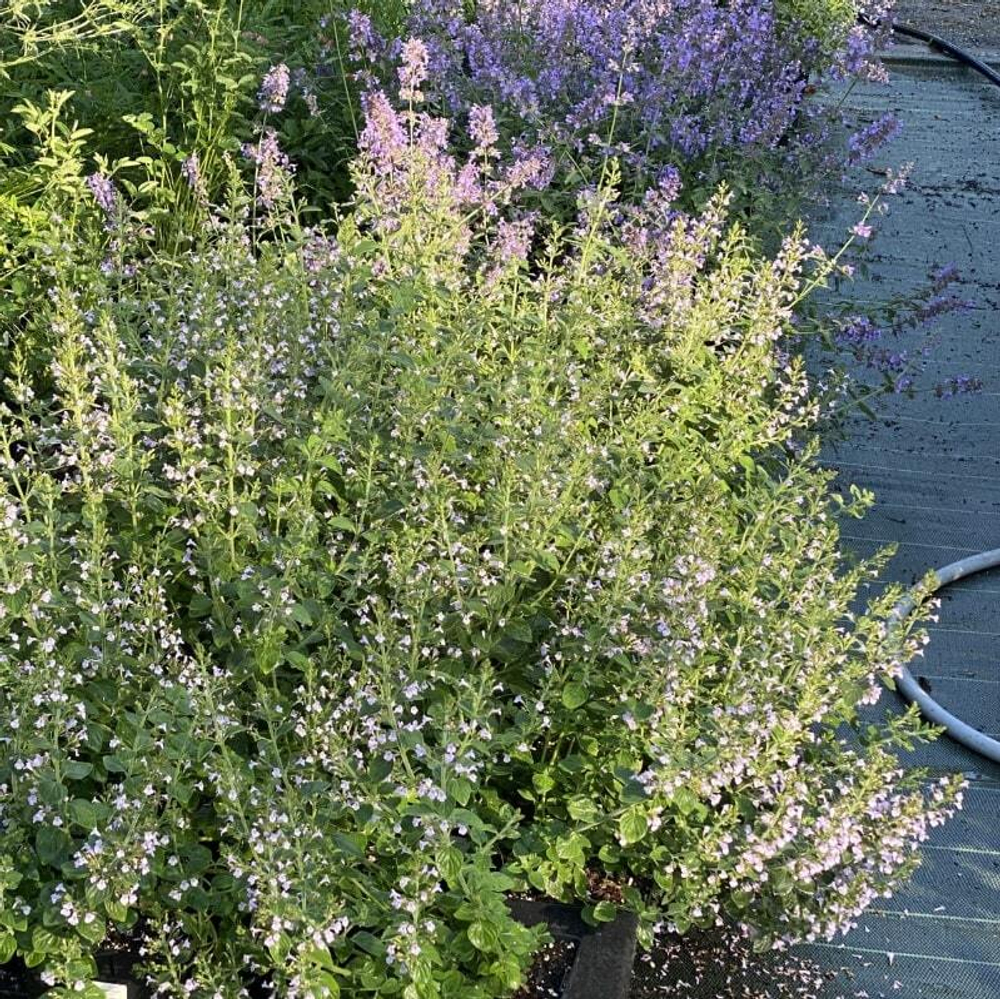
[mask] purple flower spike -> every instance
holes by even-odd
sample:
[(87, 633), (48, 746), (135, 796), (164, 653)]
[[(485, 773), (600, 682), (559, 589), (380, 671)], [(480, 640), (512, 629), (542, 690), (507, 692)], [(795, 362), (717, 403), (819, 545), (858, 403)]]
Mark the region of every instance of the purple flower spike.
[(256, 144), (244, 144), (243, 149), (244, 155), (256, 164), (256, 185), (259, 205), (270, 210), (290, 191), (291, 178), (294, 168), (288, 157), (280, 148), (275, 131), (269, 128)]
[(475, 144), (475, 151), (481, 155), (487, 155), (493, 150), (499, 138), (492, 107), (482, 105), (475, 105), (470, 109), (469, 122), (469, 133)]
[(365, 95), (363, 102), (366, 123), (359, 140), (359, 147), (369, 158), (378, 173), (386, 174), (403, 165), (408, 151), (408, 142), (406, 130), (400, 116), (392, 106), (384, 93), (376, 91)]
[(981, 380), (970, 376), (960, 375), (948, 379), (944, 382), (937, 385), (935, 391), (938, 398), (950, 398), (956, 395), (974, 393), (981, 391), (983, 387)]
[(863, 316), (853, 316), (847, 318), (842, 326), (835, 335), (837, 342), (842, 345), (854, 348), (860, 348), (870, 344), (881, 338), (883, 331), (868, 318)]
[(898, 136), (902, 129), (902, 124), (898, 117), (891, 113), (887, 113), (862, 130), (851, 136), (848, 141), (849, 161), (850, 165), (857, 165), (869, 159), (886, 143)]
[(269, 113), (279, 113), (284, 109), (288, 95), (290, 80), (289, 68), (282, 62), (271, 68), (263, 78), (258, 94), (258, 102), (262, 111)]
[(401, 99), (408, 102), (417, 102), (423, 100), (423, 95), (419, 88), (426, 81), (428, 68), (429, 54), (425, 43), (418, 38), (411, 38), (402, 45), (401, 58), (401, 64), (399, 68), (400, 92)]
[(117, 228), (121, 221), (122, 211), (121, 197), (111, 180), (100, 172), (96, 172), (86, 177), (86, 183), (98, 205), (106, 216), (105, 229), (110, 230)]

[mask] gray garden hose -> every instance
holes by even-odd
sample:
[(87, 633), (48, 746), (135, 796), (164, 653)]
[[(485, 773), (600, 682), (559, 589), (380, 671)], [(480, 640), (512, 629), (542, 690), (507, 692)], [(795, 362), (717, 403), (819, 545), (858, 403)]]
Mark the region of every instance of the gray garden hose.
[[(906, 667), (896, 680), (897, 688), (904, 698), (917, 705), (926, 719), (933, 724), (942, 727), (951, 738), (973, 751), (996, 762), (1000, 762), (1000, 742), (982, 733), (946, 710), (919, 685)], [(934, 571), (935, 580), (932, 588), (932, 592), (968, 576), (1000, 566), (1000, 548), (965, 558)], [(916, 608), (919, 601), (912, 590), (893, 609), (890, 620), (897, 622), (904, 621)]]

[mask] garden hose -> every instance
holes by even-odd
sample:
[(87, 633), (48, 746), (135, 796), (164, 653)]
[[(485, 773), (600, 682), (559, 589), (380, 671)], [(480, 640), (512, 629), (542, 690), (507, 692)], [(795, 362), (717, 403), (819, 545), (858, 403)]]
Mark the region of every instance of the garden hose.
[(1000, 87), (1000, 74), (984, 62), (962, 49), (936, 35), (908, 25), (893, 23), (892, 30), (896, 34), (926, 42), (930, 47), (943, 53), (981, 74), (995, 85)]
[[(941, 52), (981, 74), (996, 86), (1000, 87), (1000, 73), (973, 55), (941, 37), (918, 28), (896, 22), (892, 22), (892, 33), (924, 42), (930, 47)], [(880, 22), (874, 21), (862, 15), (859, 19), (860, 23), (871, 28), (880, 27)]]
[[(917, 682), (905, 666), (895, 682), (898, 690), (908, 701), (917, 704), (925, 718), (933, 724), (944, 728), (950, 737), (974, 752), (1000, 763), (1000, 741), (985, 735), (945, 709)], [(1000, 566), (1000, 548), (964, 558), (934, 571), (933, 592), (966, 577)], [(893, 608), (890, 621), (894, 623), (901, 622), (915, 610), (918, 604), (918, 597), (912, 591)]]

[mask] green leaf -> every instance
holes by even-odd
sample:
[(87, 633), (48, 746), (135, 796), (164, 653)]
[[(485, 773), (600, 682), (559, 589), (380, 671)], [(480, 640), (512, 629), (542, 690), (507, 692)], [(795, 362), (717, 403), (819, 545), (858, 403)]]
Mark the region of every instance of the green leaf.
[(592, 915), (597, 922), (612, 922), (617, 916), (617, 907), (609, 901), (603, 900), (595, 904)]
[(93, 770), (93, 764), (80, 761), (69, 761), (63, 764), (62, 770), (63, 774), (70, 780), (82, 780), (91, 774)]
[(457, 886), (464, 863), (463, 855), (459, 850), (453, 847), (445, 847), (438, 853), (437, 866), (446, 882), (453, 887)]
[(31, 941), (32, 952), (46, 954), (56, 953), (60, 948), (60, 942), (55, 933), (41, 926), (36, 926), (32, 932)]
[(468, 927), (467, 934), (470, 941), (477, 950), (489, 952), (497, 951), (499, 942), (499, 935), (495, 927), (491, 924), (478, 919)]
[(504, 637), (526, 644), (530, 644), (533, 640), (532, 628), (524, 621), (513, 620), (506, 623), (503, 632)]
[(49, 779), (42, 779), (39, 783), (39, 796), (43, 803), (57, 809), (61, 808), (67, 796), (66, 789), (60, 782)]
[(106, 926), (102, 919), (92, 919), (89, 923), (81, 919), (76, 928), (80, 936), (91, 944), (98, 944), (103, 941), (106, 935)]
[(590, 799), (579, 797), (571, 799), (568, 803), (567, 809), (571, 818), (580, 821), (587, 822), (591, 822), (595, 821), (600, 813), (597, 807)]
[(284, 654), (287, 662), (298, 669), (307, 670), (310, 665), (310, 661), (307, 656), (299, 652), (292, 650), (286, 650)]
[(322, 986), (322, 990), (314, 993), (316, 995), (322, 995), (326, 999), (338, 999), (341, 995), (341, 986), (332, 973), (340, 969), (333, 968), (329, 970), (322, 970), (312, 975), (311, 978), (316, 984)]
[(213, 601), (211, 597), (204, 594), (195, 594), (189, 603), (189, 612), (193, 618), (199, 618), (206, 617), (211, 614), (213, 606)]
[(69, 810), (72, 820), (85, 831), (90, 832), (99, 826), (101, 819), (101, 813), (92, 801), (84, 799), (75, 799), (71, 802)]
[(327, 947), (311, 947), (302, 954), (303, 959), (319, 967), (330, 971), (334, 970), (335, 966), (329, 951)]
[(642, 840), (648, 831), (648, 821), (645, 814), (639, 806), (633, 806), (624, 813), (619, 820), (618, 826), (620, 842), (627, 847)]
[(463, 778), (451, 778), (446, 783), (446, 790), (457, 803), (462, 806), (466, 806), (469, 802), (471, 798), (473, 787), (471, 783)]
[(587, 852), (590, 846), (589, 840), (579, 832), (574, 832), (570, 836), (556, 840), (555, 845), (555, 853), (558, 858), (569, 862), (579, 867), (585, 865)]
[(69, 853), (70, 837), (61, 829), (47, 825), (41, 825), (36, 834), (35, 841), (36, 854), (43, 863), (55, 866), (61, 863)]
[(598, 852), (598, 856), (601, 861), (606, 864), (617, 864), (621, 858), (621, 854), (617, 844), (608, 843), (603, 845)]
[(588, 694), (586, 689), (581, 683), (571, 682), (566, 685), (563, 689), (561, 697), (563, 705), (570, 710), (574, 710), (585, 704), (588, 699)]
[(17, 949), (16, 940), (13, 934), (6, 932), (0, 933), (0, 965), (6, 964), (14, 955)]
[(544, 772), (536, 772), (532, 777), (532, 783), (538, 794), (544, 796), (556, 786), (555, 782), (549, 774)]
[(780, 867), (770, 872), (770, 884), (773, 891), (782, 896), (789, 895), (794, 891), (794, 880), (789, 872), (786, 868)]
[(351, 935), (350, 940), (355, 945), (361, 950), (377, 958), (383, 958), (388, 951), (385, 944), (382, 940), (365, 930), (361, 930)]
[(344, 852), (348, 855), (358, 859), (364, 858), (367, 841), (366, 837), (358, 833), (338, 832), (333, 832), (330, 837), (336, 845)]
[(290, 615), (296, 622), (305, 626), (311, 626), (313, 623), (313, 618), (308, 608), (302, 604), (296, 604), (291, 607)]
[(673, 795), (673, 802), (683, 815), (688, 815), (700, 806), (700, 799), (690, 789), (682, 787)]

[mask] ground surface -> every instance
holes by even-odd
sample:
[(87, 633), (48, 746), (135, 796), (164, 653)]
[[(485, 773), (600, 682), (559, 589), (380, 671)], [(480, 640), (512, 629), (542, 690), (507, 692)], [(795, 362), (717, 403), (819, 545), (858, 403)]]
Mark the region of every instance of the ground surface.
[[(957, 293), (975, 302), (971, 311), (942, 318), (917, 398), (893, 397), (880, 402), (876, 422), (861, 416), (848, 422), (844, 440), (826, 445), (822, 459), (837, 472), (842, 489), (853, 483), (876, 492), (876, 506), (866, 519), (844, 524), (845, 543), (864, 556), (892, 543), (899, 546), (886, 577), (908, 585), (930, 569), (1000, 545), (1000, 92), (968, 72), (945, 63), (925, 67), (907, 62), (893, 67), (891, 84), (854, 87), (846, 101), (863, 120), (894, 110), (903, 120), (903, 134), (874, 167), (914, 162), (910, 188), (896, 199), (872, 247), (871, 276), (839, 291), (860, 310), (865, 302), (912, 294), (934, 267), (954, 262), (964, 274)], [(920, 869), (905, 890), (873, 907), (846, 940), (804, 948), (776, 964), (736, 950), (725, 938), (665, 943), (650, 957), (640, 960), (631, 999), (782, 999), (787, 996), (805, 999), (992, 999), (1000, 995), (1000, 768), (943, 739), (914, 753), (911, 760), (937, 774), (960, 771), (969, 779), (965, 810), (945, 827), (933, 832)], [(1000, 738), (1000, 570), (956, 584), (945, 591), (926, 656), (913, 670), (947, 708)], [(848, 197), (813, 232), (833, 249), (859, 217), (859, 206)], [(978, 394), (938, 400), (933, 385), (959, 374), (980, 378), (984, 389)], [(877, 711), (900, 711), (900, 701), (887, 693)], [(859, 180), (874, 190), (879, 179), (868, 171)], [(1000, 9), (985, 2), (976, 9)]]
[[(913, 183), (895, 202), (873, 246), (871, 277), (843, 291), (855, 303), (911, 293), (930, 269), (953, 262), (964, 276), (957, 292), (974, 303), (972, 311), (940, 320), (918, 398), (890, 398), (879, 404), (880, 421), (860, 417), (848, 426), (846, 441), (826, 447), (823, 460), (837, 471), (842, 486), (853, 483), (875, 492), (878, 502), (868, 518), (844, 526), (845, 541), (864, 555), (890, 543), (899, 547), (886, 576), (908, 584), (928, 571), (1000, 544), (1000, 91), (966, 70), (947, 66), (891, 65), (892, 83), (855, 89), (848, 100), (863, 118), (893, 110), (903, 121), (903, 134), (880, 159), (883, 165), (913, 161)], [(871, 910), (845, 942), (804, 951), (822, 964), (843, 963), (851, 969), (821, 994), (978, 999), (1000, 995), (1000, 768), (944, 739), (913, 754), (913, 761), (935, 772), (963, 772), (969, 780), (965, 811), (930, 838), (923, 865), (907, 888)], [(944, 706), (982, 730), (1000, 736), (1000, 570), (948, 587), (924, 659), (914, 670)], [(932, 387), (958, 374), (981, 379), (981, 393), (938, 400)], [(830, 245), (857, 217), (858, 206), (845, 203), (820, 233)], [(899, 710), (895, 698), (888, 696), (884, 710)]]
[(576, 958), (577, 944), (569, 941), (555, 940), (543, 948), (538, 954), (530, 972), (528, 980), (524, 987), (515, 994), (514, 999), (558, 999), (562, 996), (564, 984)]
[(996, 0), (896, 0), (895, 15), (898, 21), (927, 31), (960, 45), (982, 48), (1000, 49), (1000, 2)]

